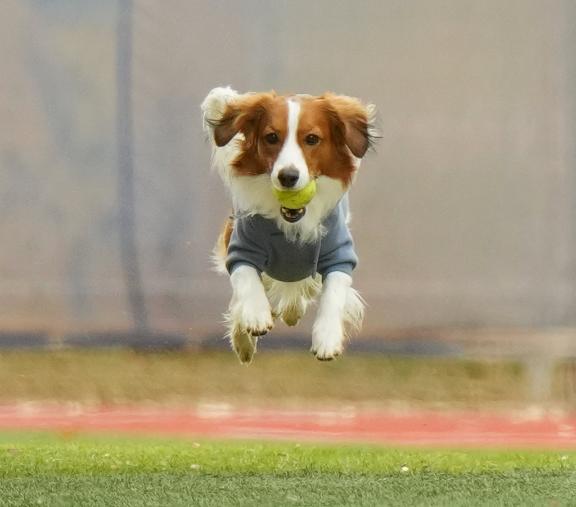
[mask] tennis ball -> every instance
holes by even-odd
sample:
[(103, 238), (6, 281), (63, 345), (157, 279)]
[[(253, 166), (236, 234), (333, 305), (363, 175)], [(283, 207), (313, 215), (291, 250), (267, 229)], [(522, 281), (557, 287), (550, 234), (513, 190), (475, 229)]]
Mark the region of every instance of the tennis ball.
[(311, 180), (305, 187), (299, 190), (279, 190), (273, 187), (273, 193), (283, 207), (290, 209), (299, 209), (305, 207), (312, 199), (316, 193), (316, 180)]

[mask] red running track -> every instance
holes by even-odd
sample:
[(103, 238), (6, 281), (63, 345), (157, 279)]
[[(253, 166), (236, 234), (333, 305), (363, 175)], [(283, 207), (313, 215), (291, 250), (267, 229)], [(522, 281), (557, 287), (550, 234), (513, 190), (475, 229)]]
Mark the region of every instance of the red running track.
[(576, 416), (528, 415), (495, 415), (460, 412), (408, 412), (403, 414), (381, 411), (362, 411), (348, 407), (338, 410), (299, 411), (295, 410), (241, 410), (225, 405), (205, 405), (192, 409), (130, 407), (92, 408), (69, 405), (24, 405), (0, 406), (0, 429), (51, 430), (67, 432), (105, 432), (158, 435), (180, 435), (219, 438), (304, 440), (314, 441), (364, 442), (394, 445), (489, 447), (527, 447), (576, 449)]

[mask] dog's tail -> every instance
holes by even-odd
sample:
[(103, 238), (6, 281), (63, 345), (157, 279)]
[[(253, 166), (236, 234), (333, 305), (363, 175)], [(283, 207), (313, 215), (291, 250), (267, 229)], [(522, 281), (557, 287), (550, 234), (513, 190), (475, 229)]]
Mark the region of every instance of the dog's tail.
[(226, 220), (215, 244), (212, 254), (213, 269), (220, 274), (227, 274), (227, 271), (225, 263), (229, 245), (234, 225), (234, 218), (230, 215)]

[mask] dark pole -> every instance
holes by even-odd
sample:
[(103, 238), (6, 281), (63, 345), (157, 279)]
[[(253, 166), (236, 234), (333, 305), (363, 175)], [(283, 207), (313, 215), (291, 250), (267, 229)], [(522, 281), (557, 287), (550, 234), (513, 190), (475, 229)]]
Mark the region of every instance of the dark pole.
[(116, 59), (117, 120), (118, 178), (119, 224), (121, 264), (124, 276), (129, 308), (135, 329), (139, 332), (146, 332), (148, 328), (148, 318), (142, 284), (136, 235), (135, 200), (133, 150), (133, 126), (132, 95), (132, 15), (133, 7), (132, 0), (118, 0), (118, 14)]

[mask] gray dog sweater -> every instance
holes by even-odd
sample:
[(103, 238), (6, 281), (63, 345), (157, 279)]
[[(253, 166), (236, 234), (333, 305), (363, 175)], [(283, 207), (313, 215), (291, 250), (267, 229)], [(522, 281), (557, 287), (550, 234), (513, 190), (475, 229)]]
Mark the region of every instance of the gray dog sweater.
[(253, 215), (236, 218), (227, 253), (226, 266), (230, 274), (241, 265), (248, 265), (253, 267), (260, 273), (264, 272), (272, 278), (280, 281), (289, 282), (298, 281), (318, 273), (324, 278), (333, 270), (351, 274), (358, 261), (350, 231), (346, 223), (346, 218), (348, 211), (347, 195), (345, 195), (334, 209), (322, 222), (327, 233), (315, 242), (303, 243), (288, 240), (272, 219), (267, 219), (260, 215)]

